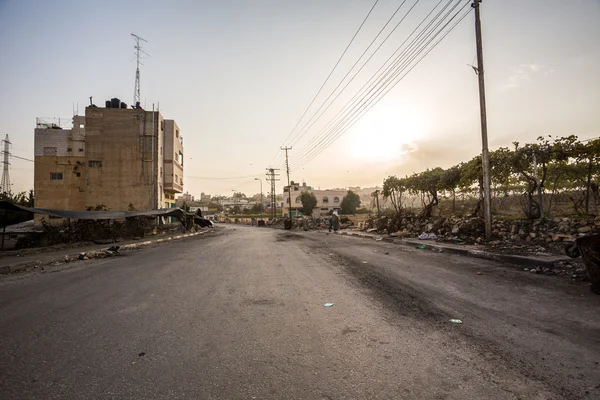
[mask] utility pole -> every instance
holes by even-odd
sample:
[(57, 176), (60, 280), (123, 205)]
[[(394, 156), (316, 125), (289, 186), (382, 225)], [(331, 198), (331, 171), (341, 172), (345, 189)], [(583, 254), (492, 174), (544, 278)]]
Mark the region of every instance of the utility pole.
[(534, 172), (534, 176), (536, 187), (538, 193), (539, 205), (540, 215), (540, 219), (544, 218), (543, 202), (542, 189), (539, 181), (538, 174), (538, 167), (535, 150), (534, 152), (533, 150), (533, 158)]
[(487, 240), (491, 240), (492, 236), (491, 192), (490, 169), (488, 143), (487, 126), (486, 107), (485, 94), (484, 71), (483, 60), (482, 39), (480, 13), (480, 4), (482, 0), (474, 0), (472, 6), (475, 10), (475, 25), (477, 53), (477, 73), (479, 80), (480, 114), (481, 118), (482, 152), (483, 185), (484, 193), (484, 209), (485, 235)]
[(292, 149), (291, 145), (290, 147), (281, 147), (281, 150), (284, 150), (286, 155), (286, 167), (287, 177), (289, 201), (289, 206), (288, 211), (290, 223), (292, 222), (292, 213), (291, 206), (292, 208), (291, 197), (291, 190), (289, 174), (290, 174), (289, 166), (288, 151)]
[(279, 169), (269, 168), (267, 170), (266, 181), (271, 183), (271, 188), (270, 196), (271, 208), (271, 217), (274, 218), (276, 217), (276, 181), (280, 180), (277, 177), (280, 175), (275, 173), (275, 171), (279, 171)]
[(140, 68), (139, 70), (140, 65), (144, 65), (140, 61), (140, 53), (148, 55), (144, 50), (143, 52), (140, 42), (146, 42), (148, 41), (135, 34), (131, 33), (131, 35), (134, 39), (136, 43), (134, 47), (136, 56), (136, 70), (134, 91), (133, 104), (136, 108), (139, 108), (140, 101)]
[(4, 144), (3, 171), (0, 190), (2, 193), (9, 194), (11, 193), (11, 186), (9, 172), (9, 168), (10, 164), (9, 160), (10, 154), (10, 147), (11, 143), (9, 139), (8, 133), (5, 138), (2, 142)]
[(378, 194), (379, 196), (379, 190), (376, 190), (374, 193), (376, 198), (377, 212), (378, 217), (380, 214), (380, 208), (379, 199)]

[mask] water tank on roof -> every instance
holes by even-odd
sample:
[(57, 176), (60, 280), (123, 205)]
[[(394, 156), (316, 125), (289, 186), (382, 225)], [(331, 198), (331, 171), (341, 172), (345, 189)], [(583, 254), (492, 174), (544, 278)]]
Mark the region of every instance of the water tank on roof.
[(111, 101), (111, 108), (119, 108), (120, 106), (120, 99), (116, 98), (112, 98)]
[(106, 101), (105, 102), (105, 107), (107, 108), (111, 108), (111, 102), (112, 101), (108, 100)]

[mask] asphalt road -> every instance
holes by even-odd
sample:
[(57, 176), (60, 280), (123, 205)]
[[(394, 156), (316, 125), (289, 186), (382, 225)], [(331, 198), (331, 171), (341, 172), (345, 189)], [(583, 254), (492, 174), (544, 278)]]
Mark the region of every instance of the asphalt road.
[[(154, 246), (110, 259), (83, 261), (48, 270), (0, 279), (0, 399), (600, 399), (600, 296), (593, 295), (586, 286), (552, 277), (533, 275), (491, 262), (350, 237), (307, 232), (290, 232), (255, 227), (227, 226), (204, 236)], [(453, 325), (450, 318), (463, 319), (463, 324)]]

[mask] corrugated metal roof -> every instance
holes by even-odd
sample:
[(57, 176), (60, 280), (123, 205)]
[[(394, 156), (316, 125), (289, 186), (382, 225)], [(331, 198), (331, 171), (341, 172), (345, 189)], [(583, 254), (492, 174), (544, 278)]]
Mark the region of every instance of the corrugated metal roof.
[(9, 234), (20, 233), (28, 233), (43, 232), (43, 228), (38, 226), (34, 226), (34, 220), (30, 220), (24, 222), (7, 226), (5, 233)]

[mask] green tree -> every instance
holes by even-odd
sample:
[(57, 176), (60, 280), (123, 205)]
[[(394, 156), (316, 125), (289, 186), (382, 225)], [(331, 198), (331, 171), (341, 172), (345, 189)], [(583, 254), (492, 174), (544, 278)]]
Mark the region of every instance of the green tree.
[(400, 179), (395, 176), (390, 176), (384, 181), (383, 188), (383, 195), (384, 199), (389, 199), (397, 214), (402, 210), (402, 206), (403, 196), (407, 190), (406, 184), (406, 180), (401, 178)]
[(262, 213), (263, 211), (263, 207), (261, 203), (257, 203), (252, 206), (251, 211), (254, 213)]
[(349, 189), (346, 195), (342, 200), (341, 205), (341, 212), (344, 214), (356, 214), (356, 212), (361, 203), (359, 196), (350, 190)]
[(312, 215), (312, 210), (316, 207), (317, 203), (317, 199), (315, 195), (311, 192), (305, 191), (303, 191), (300, 196), (300, 198), (302, 205), (301, 212), (306, 215)]

